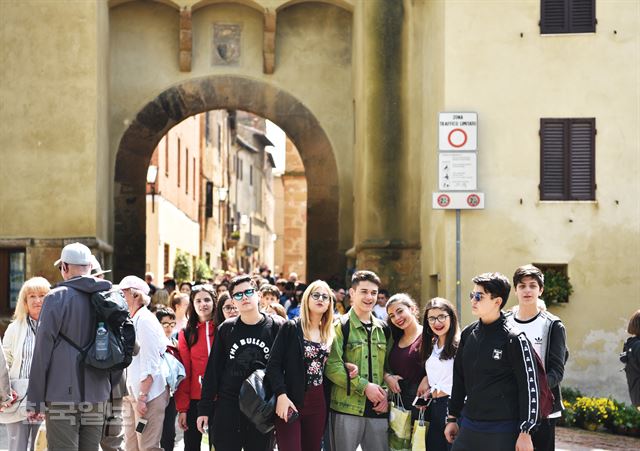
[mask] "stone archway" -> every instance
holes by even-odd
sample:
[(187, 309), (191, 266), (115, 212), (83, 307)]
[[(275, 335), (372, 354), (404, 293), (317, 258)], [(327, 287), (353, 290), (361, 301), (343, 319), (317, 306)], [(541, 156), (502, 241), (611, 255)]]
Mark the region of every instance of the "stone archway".
[(339, 187), (336, 161), (329, 139), (312, 113), (298, 100), (284, 91), (266, 83), (240, 76), (213, 76), (183, 82), (164, 91), (141, 109), (121, 138), (116, 157), (114, 187), (114, 281), (128, 274), (143, 274), (145, 269), (146, 235), (146, 210), (145, 193), (146, 171), (154, 149), (161, 138), (175, 125), (188, 117), (205, 111), (217, 109), (232, 109), (243, 110), (265, 117), (280, 126), (296, 145), (305, 167), (308, 189), (307, 212), (307, 280), (327, 279), (344, 274), (344, 256), (339, 250)]

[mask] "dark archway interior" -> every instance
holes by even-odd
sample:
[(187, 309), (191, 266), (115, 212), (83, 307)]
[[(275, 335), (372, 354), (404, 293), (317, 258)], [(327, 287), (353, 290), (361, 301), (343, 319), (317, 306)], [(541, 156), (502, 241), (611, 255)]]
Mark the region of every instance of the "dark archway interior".
[(145, 233), (146, 219), (145, 185), (147, 168), (154, 149), (162, 137), (175, 125), (188, 117), (208, 110), (223, 109), (244, 110), (267, 118), (283, 129), (297, 147), (305, 167), (308, 191), (307, 210), (307, 280), (342, 278), (345, 266), (345, 257), (339, 250), (339, 188), (336, 161), (330, 142), (316, 118), (302, 103), (289, 94), (266, 83), (237, 76), (217, 76), (191, 80), (169, 88), (144, 107), (125, 132), (120, 142), (116, 158), (114, 193), (114, 280), (119, 280), (127, 274), (145, 274), (146, 237)]

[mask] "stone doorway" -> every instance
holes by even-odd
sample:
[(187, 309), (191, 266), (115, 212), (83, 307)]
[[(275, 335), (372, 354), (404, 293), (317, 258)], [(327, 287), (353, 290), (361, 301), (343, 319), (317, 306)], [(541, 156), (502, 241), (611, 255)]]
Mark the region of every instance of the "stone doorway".
[(208, 110), (223, 109), (244, 110), (266, 118), (277, 124), (296, 145), (305, 168), (308, 192), (307, 205), (307, 280), (341, 278), (344, 273), (344, 256), (339, 250), (339, 185), (336, 161), (330, 141), (312, 112), (290, 94), (267, 83), (239, 76), (212, 76), (186, 81), (167, 89), (143, 107), (125, 131), (119, 143), (116, 159), (114, 183), (114, 252), (113, 259), (114, 281), (128, 274), (143, 274), (145, 269), (146, 173), (152, 153), (160, 139), (175, 125), (188, 117)]

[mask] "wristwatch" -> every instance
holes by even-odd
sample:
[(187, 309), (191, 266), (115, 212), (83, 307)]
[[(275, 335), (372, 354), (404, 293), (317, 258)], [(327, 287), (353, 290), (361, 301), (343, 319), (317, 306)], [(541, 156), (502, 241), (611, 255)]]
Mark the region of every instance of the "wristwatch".
[(445, 423), (457, 423), (457, 418), (455, 417), (447, 417), (445, 421)]

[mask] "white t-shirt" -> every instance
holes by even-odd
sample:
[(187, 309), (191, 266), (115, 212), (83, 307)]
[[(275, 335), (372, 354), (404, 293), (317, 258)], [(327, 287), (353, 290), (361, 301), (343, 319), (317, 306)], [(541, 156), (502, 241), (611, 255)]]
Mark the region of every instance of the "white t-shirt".
[(453, 369), (454, 359), (440, 360), (440, 356), (442, 352), (443, 348), (439, 348), (436, 342), (431, 354), (425, 363), (425, 368), (430, 386), (432, 391), (438, 390), (450, 395), (452, 390), (453, 378)]
[[(516, 312), (508, 318), (508, 322), (509, 322), (519, 328), (527, 337), (532, 344), (535, 351), (541, 359), (543, 366), (547, 363), (542, 358), (542, 338), (544, 334), (544, 329), (546, 321), (539, 313), (531, 319), (525, 320), (520, 320), (516, 318)], [(555, 418), (560, 417), (561, 411), (550, 413), (549, 418)]]
[[(532, 344), (538, 356), (542, 358), (542, 339), (546, 320), (540, 316), (540, 312), (532, 318), (525, 321), (516, 318), (516, 312), (507, 319), (513, 325), (514, 325), (524, 333)], [(543, 366), (545, 363), (543, 360)]]

